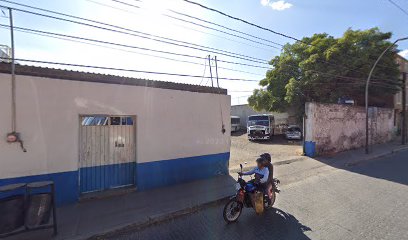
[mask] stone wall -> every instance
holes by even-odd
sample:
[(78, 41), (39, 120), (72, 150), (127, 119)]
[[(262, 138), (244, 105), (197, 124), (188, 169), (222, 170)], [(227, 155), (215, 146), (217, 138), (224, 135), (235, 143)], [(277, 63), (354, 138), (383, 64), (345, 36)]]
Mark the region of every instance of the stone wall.
[[(365, 109), (362, 107), (334, 104), (306, 103), (305, 110), (306, 114), (305, 141), (312, 141), (316, 143), (316, 153), (319, 155), (329, 154), (362, 147), (365, 145)], [(393, 136), (393, 110), (385, 108), (370, 108), (369, 130), (370, 134), (369, 137), (370, 144), (374, 144), (383, 143), (391, 140)]]

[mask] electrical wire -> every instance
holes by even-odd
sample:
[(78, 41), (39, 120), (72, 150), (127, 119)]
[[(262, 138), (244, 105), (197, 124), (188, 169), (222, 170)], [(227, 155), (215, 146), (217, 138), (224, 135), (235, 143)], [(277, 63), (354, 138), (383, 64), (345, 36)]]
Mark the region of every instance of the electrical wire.
[(257, 41), (252, 40), (238, 35), (229, 33), (222, 30), (221, 30), (203, 25), (201, 24), (196, 23), (172, 16), (165, 14), (164, 15), (164, 16), (180, 21), (189, 23), (194, 25), (212, 30), (226, 34), (232, 36), (239, 38), (256, 43), (262, 45), (272, 48), (276, 49), (281, 50), (281, 48), (267, 44), (262, 43)]
[[(269, 51), (269, 49), (253, 45), (235, 40), (225, 37), (211, 33), (202, 31), (182, 25), (174, 23), (171, 23), (172, 25), (193, 31), (198, 32), (209, 35), (224, 39), (241, 44), (255, 48), (260, 49), (267, 51)], [(137, 15), (137, 13), (133, 11), (126, 10), (114, 7), (114, 6), (109, 5), (100, 3), (96, 1), (92, 0), (85, 0), (102, 6), (111, 8), (117, 10), (122, 11), (136, 15)], [(168, 17), (164, 14), (159, 14), (162, 15)], [(158, 14), (156, 14), (156, 15), (160, 15)]]
[[(171, 76), (186, 77), (197, 78), (201, 78), (204, 76), (196, 75), (183, 74), (175, 73), (162, 72), (150, 71), (141, 70), (129, 69), (122, 68), (106, 67), (102, 66), (86, 65), (69, 63), (65, 63), (49, 61), (36, 60), (28, 59), (24, 59), (16, 58), (15, 61), (26, 62), (37, 63), (55, 65), (65, 66), (78, 67), (85, 68), (100, 69), (107, 70), (122, 71), (127, 72), (144, 73), (149, 74), (164, 75)], [(233, 81), (255, 82), (259, 82), (259, 80), (246, 79), (234, 78), (219, 78), (220, 80)], [(2, 59), (10, 59), (8, 58), (4, 58), (0, 57)], [(203, 77), (206, 78), (211, 78), (209, 77)]]
[[(30, 6), (23, 4), (21, 4), (6, 0), (0, 0), (1, 1), (10, 3), (18, 5), (36, 9), (43, 11), (50, 12), (52, 13), (70, 17), (79, 19), (87, 21), (96, 22), (96, 23), (118, 28), (125, 29), (131, 31), (135, 31), (135, 30), (128, 29), (113, 25), (105, 23), (103, 23), (93, 20), (83, 18), (70, 15), (53, 11), (35, 7)], [(79, 23), (75, 21), (65, 19), (57, 18), (58, 19), (60, 20), (74, 22), (84, 25), (90, 25), (90, 24), (83, 23)], [(42, 16), (45, 14), (34, 13), (29, 11), (13, 8), (16, 10), (27, 12), (34, 14), (38, 14)], [(148, 37), (136, 35), (139, 37), (141, 37), (156, 41), (160, 41), (162, 40), (148, 38)], [(237, 65), (242, 65), (254, 67), (249, 64), (239, 64)], [(117, 30), (102, 28), (103, 29), (113, 31), (117, 31)], [(262, 64), (267, 64), (266, 62), (268, 61), (261, 59), (263, 61)], [(46, 17), (56, 18), (52, 16), (47, 15)], [(128, 34), (132, 35), (132, 34), (125, 32), (126, 33), (122, 32), (120, 33)], [(222, 54), (220, 55), (231, 56), (231, 55)], [(252, 61), (260, 63), (262, 63), (258, 61), (252, 60)], [(199, 49), (202, 51), (208, 51), (208, 50)], [(334, 65), (328, 62), (324, 62), (331, 65)], [(234, 57), (242, 59), (242, 57), (238, 57), (236, 56)], [(251, 60), (245, 59), (242, 60), (250, 61)], [(230, 63), (232, 62), (224, 61), (223, 62)], [(171, 44), (176, 44), (174, 43), (170, 43), (166, 42), (166, 43)], [(219, 54), (221, 53), (216, 52), (212, 52), (215, 53)], [(100, 28), (102, 27), (94, 26)], [(355, 70), (350, 70), (353, 71), (357, 71)], [(187, 47), (189, 46), (185, 46), (183, 47)], [(338, 66), (337, 63), (336, 66)]]
[(408, 16), (408, 12), (396, 3), (394, 1), (390, 0), (387, 1), (389, 2), (397, 8), (406, 15)]
[[(214, 28), (207, 26), (183, 19), (166, 14), (161, 14), (164, 16), (180, 21), (198, 26), (219, 32), (223, 33), (227, 35), (233, 36), (239, 38), (255, 43), (273, 48), (281, 50), (280, 49), (282, 48), (274, 46), (257, 41), (247, 38), (234, 34), (230, 33)], [(140, 8), (140, 6), (138, 6), (128, 3), (116, 0), (110, 0), (116, 2), (129, 6), (137, 8)]]
[[(52, 16), (36, 13), (35, 13), (28, 11), (14, 8), (12, 9), (17, 10), (42, 16), (54, 18), (60, 20), (72, 22), (85, 25), (89, 25), (90, 24), (82, 23), (66, 19), (64, 19)], [(74, 16), (61, 13), (57, 13), (63, 15), (86, 20), (87, 21), (91, 21), (111, 26), (115, 26), (114, 25), (106, 24), (107, 23), (102, 23), (92, 20), (81, 18)], [(103, 29), (111, 31), (117, 31), (117, 30), (102, 28)], [(224, 61), (220, 60), (220, 62), (230, 63), (232, 62)], [(5, 0), (0, 0), (11, 3), (10, 2), (14, 4), (13, 2)], [(31, 6), (26, 5), (22, 4), (17, 4), (26, 6), (31, 7)], [(49, 11), (51, 10), (45, 10), (41, 9), (41, 10), (45, 11)], [(128, 34), (130, 33), (124, 32), (120, 32), (123, 33)], [(240, 65), (245, 65), (243, 64), (241, 64), (237, 63)], [(102, 27), (94, 26), (100, 28)], [(256, 62), (257, 61), (251, 60), (252, 61)], [(246, 64), (247, 66), (251, 66), (247, 64)], [(156, 39), (151, 39), (154, 40), (158, 40)], [(39, 9), (41, 8), (37, 8), (35, 9)], [(171, 43), (169, 44), (173, 44), (175, 43)], [(54, 13), (54, 11), (51, 11), (52, 12)], [(90, 25), (93, 26), (95, 25)], [(147, 38), (150, 39), (152, 38)], [(207, 50), (202, 50), (205, 51)], [(224, 55), (226, 54), (221, 54)], [(116, 25), (115, 27), (117, 27)], [(120, 26), (119, 28), (121, 28)], [(91, 39), (90, 41), (92, 41)], [(324, 74), (323, 72), (322, 74)]]
[[(50, 32), (31, 29), (25, 28), (23, 28), (15, 26), (14, 28), (17, 30), (21, 30), (25, 31), (38, 33), (43, 34), (55, 35), (56, 36), (75, 39), (79, 39), (79, 40), (95, 42), (105, 44), (117, 46), (121, 47), (134, 48), (139, 49), (146, 50), (146, 48), (142, 48), (140, 47), (123, 44), (116, 43), (104, 41), (93, 39), (84, 38), (70, 35), (54, 33)], [(351, 77), (342, 76), (338, 75), (321, 72), (313, 70), (307, 70), (309, 71), (318, 73), (323, 75), (330, 76), (342, 79), (357, 80), (361, 81), (363, 79)], [(7, 25), (1, 24), (0, 23), (0, 27), (8, 27)], [(201, 59), (205, 59), (207, 58), (199, 57), (195, 57)], [(297, 66), (289, 65), (288, 63), (289, 66), (297, 68)], [(158, 51), (156, 50), (151, 50), (154, 51)]]
[(203, 22), (220, 27), (228, 30), (231, 31), (245, 35), (250, 37), (277, 45), (282, 47), (285, 45), (280, 43), (279, 43), (263, 38), (253, 35), (247, 33), (234, 29), (209, 21), (196, 17), (183, 13), (177, 11), (171, 10), (169, 10), (169, 11), (182, 16), (197, 20)]
[[(94, 46), (120, 51), (128, 53), (132, 53), (136, 54), (141, 55), (158, 58), (166, 60), (185, 63), (197, 65), (203, 65), (200, 63), (183, 60), (177, 59), (161, 56), (151, 54), (143, 53), (125, 49), (123, 49), (96, 44), (88, 42), (77, 40), (61, 37), (45, 34), (18, 29), (15, 29), (16, 31), (25, 33), (30, 34), (47, 37), (66, 41), (84, 44)], [(254, 75), (260, 76), (264, 76), (264, 75), (256, 73), (229, 68), (223, 67), (217, 67), (220, 69), (236, 72), (244, 73)], [(9, 29), (8, 25), (7, 27), (0, 24), (0, 28)], [(207, 58), (203, 58), (201, 59), (205, 59)]]
[[(181, 0), (183, 1), (200, 7), (210, 11), (215, 12), (224, 16), (249, 25), (265, 31), (267, 31), (280, 36), (293, 40), (303, 43), (307, 45), (314, 46), (313, 44), (309, 43), (295, 37), (267, 28), (240, 18), (232, 16), (219, 10), (215, 9), (193, 1), (187, 0)], [(334, 65), (326, 61), (325, 63), (330, 65)], [(337, 63), (336, 66), (340, 66)], [(350, 71), (354, 71), (356, 70), (352, 70)], [(391, 1), (393, 0), (388, 0)]]
[[(32, 29), (19, 27), (14, 25), (15, 30), (29, 33), (33, 33), (44, 36), (47, 36), (60, 39), (67, 40), (67, 41), (72, 40), (79, 43), (84, 43), (92, 45), (92, 44), (84, 42), (83, 41), (95, 42), (97, 43), (110, 45), (129, 48), (147, 51), (167, 54), (179, 56), (192, 58), (199, 59), (206, 59), (208, 58), (191, 55), (171, 52), (158, 50), (146, 48), (130, 45), (116, 43), (94, 39), (85, 38), (76, 36), (51, 32)], [(145, 54), (141, 54), (171, 60), (195, 64), (195, 63), (189, 61), (181, 60), (177, 60), (170, 58)], [(245, 73), (255, 75), (260, 75), (250, 72), (237, 70), (229, 68), (223, 67), (219, 68), (232, 71)], [(251, 65), (232, 62), (227, 61), (217, 60), (220, 62), (242, 65), (257, 67), (260, 67), (260, 66)], [(9, 28), (9, 26), (4, 24), (0, 24), (0, 27)], [(112, 48), (112, 49), (120, 50), (116, 48)], [(81, 41), (75, 41), (80, 39)], [(101, 46), (100, 44), (95, 46)], [(138, 52), (133, 52), (136, 53)]]
[(244, 23), (260, 29), (264, 30), (283, 37), (297, 41), (303, 42), (299, 39), (273, 30), (266, 28), (250, 22), (243, 19), (232, 16), (216, 9), (205, 6), (199, 3), (194, 2), (189, 0), (183, 0), (183, 1), (191, 4), (196, 5), (202, 8), (215, 12), (227, 17)]
[(131, 13), (133, 12), (130, 11), (125, 9), (119, 8), (103, 3), (93, 0), (84, 0), (101, 6), (102, 6), (111, 8), (117, 10), (126, 12)]
[[(140, 47), (123, 44), (116, 43), (104, 41), (93, 39), (86, 38), (69, 35), (63, 34), (54, 33), (50, 32), (31, 29), (25, 28), (23, 28), (15, 26), (14, 28), (17, 30), (21, 30), (25, 31), (38, 33), (43, 34), (55, 35), (56, 36), (68, 38), (77, 39), (85, 41), (97, 42), (98, 43), (112, 45), (122, 47), (132, 48), (146, 50), (146, 48), (142, 48)], [(358, 80), (360, 81), (365, 80), (360, 78), (342, 76), (334, 74), (326, 73), (313, 70), (307, 70), (309, 71), (328, 76), (349, 80)], [(8, 27), (8, 25), (0, 24), (0, 27)], [(297, 66), (292, 66), (294, 65), (286, 64), (292, 67), (297, 68)], [(201, 59), (205, 59), (207, 58), (199, 57), (195, 57)], [(151, 50), (154, 51), (158, 51), (156, 50)], [(375, 81), (372, 82), (375, 83)], [(152, 49), (147, 49), (150, 50)]]
[[(138, 37), (176, 46), (181, 47), (207, 52), (218, 54), (247, 61), (257, 62), (258, 63), (267, 65), (268, 61), (267, 60), (249, 56), (242, 54), (232, 52), (210, 47), (200, 45), (188, 42), (173, 39), (143, 32), (110, 24), (94, 20), (71, 15), (63, 13), (40, 8), (34, 7), (28, 5), (16, 3), (6, 0), (0, 0), (1, 1), (14, 4), (21, 6), (55, 14), (63, 16), (90, 22), (110, 27), (110, 28), (103, 27), (64, 18), (49, 15), (30, 11), (11, 7), (3, 6), (0, 5), (0, 7), (4, 7), (9, 8), (13, 10), (22, 12), (30, 14), (62, 21), (73, 23), (90, 27), (114, 32)], [(111, 28), (121, 29), (126, 31), (115, 30)]]

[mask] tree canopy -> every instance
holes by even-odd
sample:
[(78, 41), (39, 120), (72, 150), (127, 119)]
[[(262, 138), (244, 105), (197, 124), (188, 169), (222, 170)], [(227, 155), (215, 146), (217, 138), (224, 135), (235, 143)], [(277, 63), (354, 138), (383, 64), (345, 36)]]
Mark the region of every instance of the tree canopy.
[[(392, 33), (381, 33), (377, 27), (363, 31), (349, 29), (339, 38), (335, 38), (325, 33), (315, 34), (311, 37), (306, 37), (292, 44), (286, 44), (280, 55), (275, 57), (269, 62), (271, 69), (267, 71), (266, 78), (260, 81), (261, 89), (254, 90), (253, 95), (248, 98), (249, 105), (256, 110), (261, 110), (282, 112), (291, 109), (295, 110), (301, 115), (304, 110), (304, 103), (310, 101), (333, 103), (337, 102), (338, 98), (343, 97), (354, 99), (363, 99), (365, 88), (365, 82), (368, 76), (369, 72), (375, 61), (382, 51), (392, 44), (389, 40)], [(370, 95), (379, 97), (396, 93), (401, 85), (399, 78), (399, 70), (395, 60), (396, 48), (392, 47), (383, 57), (374, 71), (370, 88)]]

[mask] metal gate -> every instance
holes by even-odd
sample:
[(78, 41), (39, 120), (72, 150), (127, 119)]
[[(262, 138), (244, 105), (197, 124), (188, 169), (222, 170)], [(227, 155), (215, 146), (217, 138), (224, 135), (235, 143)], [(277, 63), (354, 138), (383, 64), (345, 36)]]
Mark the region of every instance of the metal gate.
[(79, 145), (80, 151), (80, 169), (79, 180), (81, 193), (91, 192), (126, 186), (135, 185), (135, 130), (134, 117), (130, 116), (80, 116), (80, 134)]

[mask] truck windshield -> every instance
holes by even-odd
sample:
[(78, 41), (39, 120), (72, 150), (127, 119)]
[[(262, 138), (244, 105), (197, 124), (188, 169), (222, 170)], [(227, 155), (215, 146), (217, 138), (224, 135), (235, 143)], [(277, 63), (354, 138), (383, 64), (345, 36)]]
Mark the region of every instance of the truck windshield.
[(248, 126), (260, 125), (263, 126), (269, 126), (269, 120), (268, 116), (250, 116), (248, 119)]
[(240, 119), (238, 118), (231, 118), (231, 124), (240, 124)]

